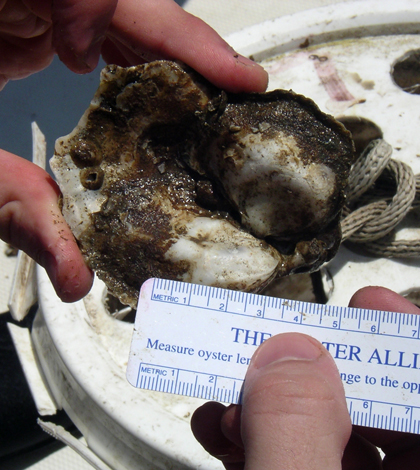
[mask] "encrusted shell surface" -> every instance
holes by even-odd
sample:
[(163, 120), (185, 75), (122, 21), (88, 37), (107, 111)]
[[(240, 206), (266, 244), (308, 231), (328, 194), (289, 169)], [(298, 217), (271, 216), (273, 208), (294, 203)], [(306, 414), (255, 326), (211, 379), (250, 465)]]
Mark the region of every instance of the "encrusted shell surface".
[(127, 68), (108, 66), (102, 72), (100, 86), (88, 109), (72, 133), (57, 140), (51, 166), (63, 193), (62, 211), (79, 243), (88, 264), (123, 303), (136, 306), (140, 285), (149, 277), (159, 277), (248, 291), (258, 291), (269, 283), (274, 277), (316, 268), (335, 253), (340, 241), (338, 221), (353, 151), (350, 137), (341, 124), (324, 114), (309, 100), (293, 93), (280, 90), (264, 94), (230, 95), (212, 86), (196, 73), (179, 64), (168, 61), (157, 61), (144, 65)]

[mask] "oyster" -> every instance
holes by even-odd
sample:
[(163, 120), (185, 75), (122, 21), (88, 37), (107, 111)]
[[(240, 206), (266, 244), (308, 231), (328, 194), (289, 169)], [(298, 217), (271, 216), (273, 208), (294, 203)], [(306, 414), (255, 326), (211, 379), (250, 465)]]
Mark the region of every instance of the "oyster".
[(55, 154), (50, 163), (62, 192), (62, 211), (79, 243), (88, 264), (123, 303), (136, 306), (140, 285), (149, 277), (167, 278), (247, 291), (259, 291), (277, 276), (315, 269), (334, 255), (340, 242), (339, 217), (354, 147), (349, 134), (341, 124), (321, 112), (311, 100), (293, 93), (280, 90), (262, 94), (233, 95), (217, 89), (193, 71), (178, 63), (167, 61), (156, 61), (144, 65), (127, 68), (109, 65), (102, 72), (100, 86), (89, 107), (72, 133), (57, 140)]

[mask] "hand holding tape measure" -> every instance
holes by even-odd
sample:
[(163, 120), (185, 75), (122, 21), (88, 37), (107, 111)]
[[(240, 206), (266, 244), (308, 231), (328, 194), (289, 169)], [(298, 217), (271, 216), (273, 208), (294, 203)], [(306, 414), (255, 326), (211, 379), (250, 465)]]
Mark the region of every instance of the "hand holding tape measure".
[[(305, 312), (305, 305), (281, 305), (283, 328), (271, 313), (278, 306), (251, 294), (243, 298), (227, 295), (225, 290), (207, 292), (179, 282), (144, 291), (143, 299), (149, 306), (156, 301), (171, 318), (172, 334), (166, 338), (161, 328), (147, 329), (147, 314), (142, 317), (142, 332), (150, 353), (137, 369), (138, 386), (144, 376), (142, 387), (229, 402), (242, 402), (242, 409), (234, 404), (228, 407), (213, 401), (198, 409), (192, 420), (192, 428), (197, 438), (210, 453), (221, 459), (227, 469), (243, 468), (246, 448), (246, 469), (280, 468), (323, 469), (340, 469), (343, 451), (343, 468), (402, 469), (418, 468), (420, 457), (420, 445), (418, 409), (420, 405), (419, 382), (419, 317), (389, 313), (395, 311), (419, 314), (419, 309), (403, 298), (385, 289), (368, 287), (352, 298), (351, 308), (328, 311), (325, 307)], [(194, 321), (187, 315), (186, 323), (178, 318), (176, 305), (184, 302), (185, 297), (197, 317)], [(255, 349), (264, 341), (248, 366), (245, 350), (253, 345)], [(241, 367), (248, 369), (244, 386), (238, 388), (238, 376)], [(297, 333), (271, 334), (275, 330), (302, 332), (319, 338), (323, 345), (311, 337)], [(381, 447), (387, 456), (387, 466), (383, 466), (375, 446)], [(213, 340), (214, 331), (230, 330), (230, 335)], [(299, 323), (293, 326), (292, 310), (300, 314)], [(195, 339), (189, 342), (189, 324), (193, 324)], [(224, 314), (215, 313), (224, 303)], [(163, 326), (160, 318), (155, 318), (155, 325)], [(355, 427), (349, 441), (351, 428), (350, 417)], [(235, 348), (227, 348), (227, 337)], [(201, 314), (206, 315), (207, 323), (203, 323)], [(218, 330), (212, 330), (211, 323), (215, 323)]]

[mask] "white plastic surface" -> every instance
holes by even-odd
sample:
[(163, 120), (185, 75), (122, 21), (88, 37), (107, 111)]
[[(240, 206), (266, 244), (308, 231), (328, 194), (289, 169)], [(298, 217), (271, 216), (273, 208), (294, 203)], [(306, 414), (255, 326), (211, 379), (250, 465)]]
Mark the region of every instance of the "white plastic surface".
[(37, 299), (37, 291), (35, 281), (35, 263), (33, 259), (29, 257), (26, 253), (19, 251), (17, 256), (17, 260), (8, 302), (8, 307), (13, 318), (17, 321), (23, 320), (29, 311), (32, 305), (34, 305)]
[(13, 278), (17, 262), (17, 255), (8, 255), (9, 248), (7, 244), (0, 240), (0, 307), (0, 314), (8, 312), (9, 308), (8, 306), (11, 288), (13, 282)]
[(38, 423), (42, 429), (56, 439), (64, 443), (84, 459), (84, 461), (96, 470), (112, 470), (103, 461), (99, 459), (97, 455), (84, 444), (81, 440), (77, 439), (62, 427), (53, 423), (39, 419), (38, 418)]
[(38, 411), (41, 416), (52, 415), (56, 414), (57, 408), (46, 386), (37, 363), (32, 345), (30, 333), (29, 329), (17, 326), (8, 322), (8, 329), (14, 343), (18, 357), (28, 383), (33, 398)]
[[(44, 270), (38, 267), (39, 302), (42, 307), (35, 320), (32, 335), (42, 368), (58, 405), (64, 408), (86, 439), (88, 446), (112, 468), (125, 470), (167, 468), (181, 469), (192, 468), (219, 469), (220, 463), (208, 455), (194, 439), (189, 428), (189, 417), (203, 401), (192, 399), (185, 400), (156, 393), (139, 391), (130, 385), (125, 378), (125, 370), (133, 325), (110, 318), (101, 304), (103, 284), (99, 281), (85, 300), (72, 304), (61, 304), (54, 291)], [(91, 305), (89, 316), (86, 312), (85, 302)]]
[[(381, 14), (372, 13), (370, 2), (356, 2), (351, 5), (341, 5), (339, 9), (330, 7), (313, 12), (305, 12), (296, 19), (301, 28), (296, 29), (296, 22), (290, 21), (285, 28), (280, 28), (281, 19), (264, 24), (264, 38), (268, 38), (269, 49), (262, 49), (256, 26), (243, 33), (233, 34), (234, 42), (240, 43), (241, 35), (246, 37), (246, 51), (258, 51), (257, 57), (267, 57), (262, 63), (270, 74), (270, 89), (282, 88), (289, 89), (312, 98), (323, 111), (339, 117), (348, 116), (362, 117), (374, 122), (382, 130), (384, 139), (394, 148), (392, 158), (403, 161), (412, 167), (414, 174), (420, 173), (420, 117), (417, 111), (420, 105), (420, 95), (407, 94), (394, 84), (390, 73), (393, 63), (407, 51), (420, 48), (420, 35), (409, 34), (414, 30), (413, 24), (420, 21), (420, 5), (415, 5), (411, 2), (381, 2)], [(382, 285), (405, 295), (420, 290), (419, 259), (414, 258), (402, 260), (371, 257), (348, 249), (342, 245), (338, 254), (323, 270), (327, 273), (325, 285), (330, 305), (346, 305), (354, 292), (365, 285)], [(396, 239), (420, 238), (419, 223), (414, 221), (415, 228), (410, 228), (410, 222), (401, 224)], [(305, 42), (307, 37), (315, 45), (286, 52), (274, 57), (268, 56), (271, 52), (285, 49), (274, 45), (287, 42), (288, 46)], [(322, 74), (334, 74), (341, 93), (340, 100), (335, 95), (336, 91), (321, 83)], [(326, 44), (319, 44), (319, 37), (325, 37), (326, 31), (331, 42)], [(351, 33), (360, 36), (353, 40), (346, 27), (352, 26)], [(376, 22), (372, 28), (366, 26), (363, 21)], [(407, 8), (403, 15), (399, 8)], [(358, 11), (358, 16), (354, 18), (354, 10)], [(329, 59), (322, 63), (320, 57)], [(310, 16), (314, 23), (307, 22)]]
[[(182, 468), (222, 469), (221, 464), (207, 455), (195, 441), (189, 429), (189, 417), (201, 401), (136, 390), (126, 382), (125, 371), (132, 326), (112, 319), (105, 313), (102, 304), (102, 284), (98, 283), (90, 295), (82, 302), (70, 305), (59, 302), (43, 269), (38, 269), (40, 311), (35, 323), (33, 336), (43, 369), (55, 399), (67, 412), (83, 433), (90, 448), (113, 469)], [(390, 64), (407, 50), (420, 46), (418, 35), (398, 36), (417, 31), (420, 21), (420, 5), (407, 1), (362, 1), (313, 11), (274, 20), (233, 35), (228, 39), (238, 51), (261, 59), (270, 72), (270, 87), (290, 88), (313, 98), (322, 109), (330, 113), (363, 116), (377, 123), (383, 130), (385, 139), (395, 147), (402, 147), (393, 155), (408, 161), (418, 173), (419, 159), (410, 156), (420, 153), (418, 145), (407, 125), (418, 126), (418, 116), (409, 111), (420, 108), (415, 100), (420, 99), (404, 93), (393, 85), (389, 75)], [(334, 286), (330, 302), (344, 305), (358, 285), (375, 284), (389, 285), (395, 289), (397, 279), (401, 279), (401, 289), (416, 288), (415, 276), (418, 272), (418, 262), (378, 261), (350, 253), (342, 248), (339, 255), (328, 267), (333, 277)], [(321, 84), (313, 61), (309, 55), (331, 54), (340, 77), (355, 101), (335, 102)], [(362, 84), (372, 80), (376, 86), (370, 89)], [(397, 41), (391, 45), (387, 40), (395, 36)], [(310, 49), (303, 49), (298, 46), (310, 43)], [(323, 44), (333, 39), (336, 44)], [(370, 35), (376, 36), (375, 40), (367, 39)], [(345, 39), (356, 36), (363, 39)]]
[[(291, 52), (262, 62), (270, 73), (270, 88), (290, 88), (313, 99), (323, 111), (339, 117), (348, 116), (363, 117), (377, 124), (383, 132), (383, 137), (393, 148), (392, 158), (403, 161), (411, 166), (415, 175), (420, 173), (420, 116), (418, 112), (420, 104), (420, 95), (414, 95), (404, 92), (394, 84), (390, 72), (392, 64), (408, 50), (420, 48), (420, 35), (402, 34), (400, 35), (384, 35), (355, 39), (338, 40), (327, 45), (321, 45)], [(367, 285), (380, 285), (394, 290), (404, 295), (420, 290), (419, 259), (388, 259), (369, 256), (342, 246), (337, 255), (324, 269), (330, 279), (326, 286), (329, 303), (335, 305), (347, 305), (350, 298), (355, 291)], [(332, 98), (331, 90), (320, 84), (319, 73), (319, 62), (317, 57), (328, 57), (328, 67), (333, 68), (342, 93), (346, 93), (347, 100), (339, 100)], [(420, 238), (420, 229), (417, 221), (408, 218), (398, 229), (395, 239), (407, 239)], [(417, 18), (413, 12), (412, 18)]]

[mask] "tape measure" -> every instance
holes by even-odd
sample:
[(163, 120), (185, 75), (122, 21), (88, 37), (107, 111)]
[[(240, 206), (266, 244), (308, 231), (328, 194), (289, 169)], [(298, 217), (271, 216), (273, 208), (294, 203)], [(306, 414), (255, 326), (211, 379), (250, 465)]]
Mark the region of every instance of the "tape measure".
[(230, 403), (241, 403), (242, 387), (248, 364), (256, 348), (264, 341), (275, 334), (294, 331), (310, 335), (322, 342), (336, 361), (344, 387), (349, 411), (353, 424), (365, 426), (420, 434), (420, 316), (398, 313), (315, 304), (161, 279), (149, 279), (141, 288), (126, 378), (133, 386), (144, 389)]

